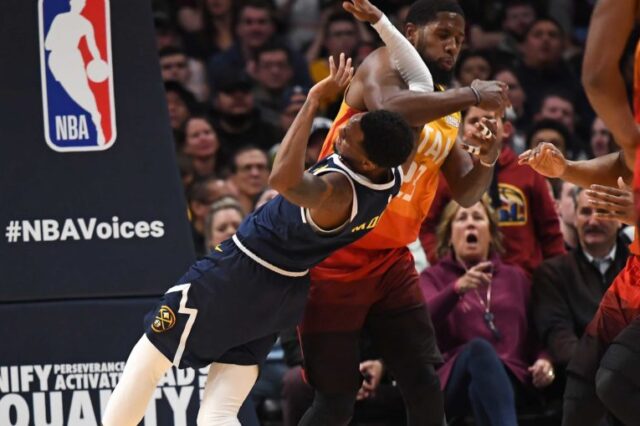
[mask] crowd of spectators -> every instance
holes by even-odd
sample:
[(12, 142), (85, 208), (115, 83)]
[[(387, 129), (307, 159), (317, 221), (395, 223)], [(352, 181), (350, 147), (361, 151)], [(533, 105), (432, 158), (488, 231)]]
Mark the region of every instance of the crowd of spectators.
[[(467, 37), (450, 86), (468, 86), (475, 79), (495, 79), (507, 83), (512, 106), (502, 118), (474, 106), (463, 113), (462, 131), (485, 117), (498, 119), (498, 136), (503, 145), (488, 195), (474, 207), (462, 208), (453, 201), (443, 179), (419, 238), (430, 265), (422, 271), (421, 285), (445, 360), (439, 371), (449, 420), (475, 416), (476, 424), (516, 424), (523, 411), (549, 414), (549, 400), (562, 398), (563, 370), (605, 290), (626, 261), (628, 238), (618, 223), (598, 220), (580, 189), (566, 182), (545, 179), (517, 161), (518, 154), (544, 141), (554, 144), (570, 159), (585, 159), (610, 153), (618, 149), (604, 122), (593, 113), (580, 83), (580, 69), (593, 0), (459, 0), (466, 14)], [(338, 0), (153, 0), (157, 49), (171, 126), (197, 254), (201, 256), (234, 233), (243, 217), (276, 195), (267, 188), (270, 164), (279, 142), (303, 104), (310, 86), (328, 75), (327, 56), (346, 52), (356, 67), (381, 43), (373, 30), (343, 11)], [(267, 364), (278, 367), (266, 368), (252, 397), (263, 420), (269, 418), (269, 403), (283, 411), (284, 425), (294, 425), (311, 402), (312, 391), (301, 378), (302, 359), (294, 331), (284, 333)], [(400, 396), (374, 352), (367, 351), (361, 367), (365, 379), (355, 417), (365, 419), (378, 416), (398, 425), (403, 414)], [(342, 99), (322, 105), (322, 115), (314, 120), (307, 153), (307, 165), (313, 164)], [(411, 0), (373, 0), (401, 29)], [(632, 48), (623, 61), (628, 87), (632, 86)], [(253, 413), (242, 424), (258, 424)]]

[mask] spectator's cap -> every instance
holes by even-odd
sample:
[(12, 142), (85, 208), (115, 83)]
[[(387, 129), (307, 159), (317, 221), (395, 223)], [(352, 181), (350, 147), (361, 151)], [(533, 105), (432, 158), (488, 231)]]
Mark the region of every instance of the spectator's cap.
[(249, 75), (245, 72), (240, 70), (231, 68), (232, 69), (227, 69), (220, 73), (215, 80), (215, 91), (218, 92), (231, 93), (237, 91), (251, 91), (253, 87), (253, 82)]
[(331, 128), (332, 122), (331, 120), (324, 117), (315, 117), (312, 123), (310, 134), (311, 135), (318, 131), (327, 131)]
[(293, 87), (286, 90), (283, 94), (283, 104), (282, 104), (285, 108), (293, 103), (298, 103), (302, 104), (305, 100), (309, 90), (299, 85)]

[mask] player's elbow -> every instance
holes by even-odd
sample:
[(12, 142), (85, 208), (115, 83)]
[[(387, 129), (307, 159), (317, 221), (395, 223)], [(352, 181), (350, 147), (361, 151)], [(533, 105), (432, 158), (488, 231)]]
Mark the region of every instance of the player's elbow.
[(583, 86), (587, 92), (600, 91), (604, 90), (610, 78), (611, 73), (607, 65), (601, 64), (590, 66), (585, 65), (583, 68), (581, 80)]

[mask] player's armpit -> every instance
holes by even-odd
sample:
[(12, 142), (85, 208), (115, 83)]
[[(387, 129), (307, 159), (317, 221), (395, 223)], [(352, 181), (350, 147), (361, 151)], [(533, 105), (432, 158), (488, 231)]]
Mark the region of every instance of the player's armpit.
[(280, 190), (281, 195), (291, 202), (302, 207), (313, 209), (330, 204), (341, 203), (346, 201), (351, 202), (352, 190), (347, 178), (339, 173), (328, 173), (321, 176), (317, 176), (305, 171), (302, 179), (298, 185), (289, 188), (285, 188)]

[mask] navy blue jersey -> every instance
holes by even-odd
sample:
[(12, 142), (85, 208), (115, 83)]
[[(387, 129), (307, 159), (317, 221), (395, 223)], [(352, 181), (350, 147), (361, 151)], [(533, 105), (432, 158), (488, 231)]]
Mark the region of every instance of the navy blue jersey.
[(308, 210), (289, 202), (283, 196), (278, 196), (247, 217), (238, 229), (234, 239), (239, 248), (256, 261), (278, 272), (303, 272), (322, 261), (334, 251), (355, 241), (374, 228), (387, 205), (398, 192), (402, 182), (402, 172), (400, 167), (394, 168), (390, 181), (380, 184), (375, 184), (365, 177), (354, 172), (340, 160), (339, 155), (333, 154), (321, 160), (308, 171), (316, 175), (337, 171), (347, 177), (353, 188), (353, 203), (351, 215), (348, 221), (339, 228), (332, 230), (323, 230), (313, 223)]

